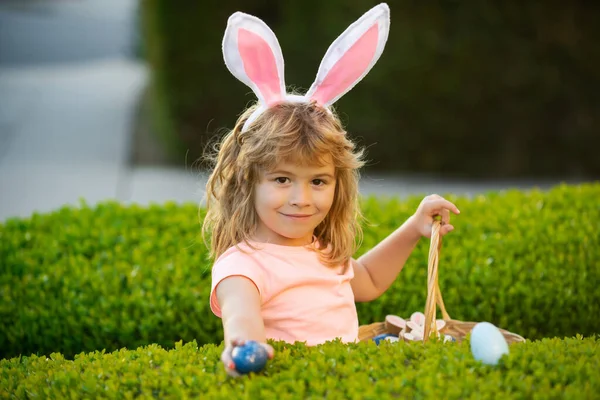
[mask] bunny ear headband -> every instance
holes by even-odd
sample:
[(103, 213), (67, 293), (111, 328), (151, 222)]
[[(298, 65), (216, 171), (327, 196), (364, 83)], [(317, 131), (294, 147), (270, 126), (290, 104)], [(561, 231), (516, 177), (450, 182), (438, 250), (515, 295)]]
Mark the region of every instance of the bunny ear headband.
[(272, 30), (259, 18), (238, 11), (229, 17), (223, 41), (223, 53), (226, 66), (233, 75), (252, 89), (259, 101), (259, 106), (248, 119), (243, 127), (243, 131), (268, 108), (284, 101), (299, 102), (309, 102), (314, 101), (326, 108), (334, 103), (357, 84), (372, 68), (383, 52), (388, 36), (390, 21), (390, 12), (387, 4), (381, 3), (370, 10), (346, 29), (330, 46), (320, 64), (315, 81), (304, 96), (291, 95), (286, 93), (284, 77), (284, 60), (278, 40)]

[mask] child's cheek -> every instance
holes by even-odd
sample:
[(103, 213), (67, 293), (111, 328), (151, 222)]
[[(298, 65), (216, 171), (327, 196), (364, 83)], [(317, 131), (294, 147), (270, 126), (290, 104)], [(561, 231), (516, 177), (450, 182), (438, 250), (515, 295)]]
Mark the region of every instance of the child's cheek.
[(263, 193), (263, 201), (271, 207), (274, 208), (278, 208), (285, 205), (287, 197), (286, 193), (287, 193), (286, 189), (281, 187), (269, 186)]

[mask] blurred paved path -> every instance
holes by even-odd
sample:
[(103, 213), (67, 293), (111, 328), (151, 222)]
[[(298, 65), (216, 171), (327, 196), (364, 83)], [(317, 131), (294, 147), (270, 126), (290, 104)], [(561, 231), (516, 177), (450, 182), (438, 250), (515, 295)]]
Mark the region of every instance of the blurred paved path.
[(94, 59), (110, 59), (116, 56), (127, 56), (133, 53), (135, 40), (136, 4), (135, 0), (0, 0), (0, 66), (15, 66), (86, 61)]

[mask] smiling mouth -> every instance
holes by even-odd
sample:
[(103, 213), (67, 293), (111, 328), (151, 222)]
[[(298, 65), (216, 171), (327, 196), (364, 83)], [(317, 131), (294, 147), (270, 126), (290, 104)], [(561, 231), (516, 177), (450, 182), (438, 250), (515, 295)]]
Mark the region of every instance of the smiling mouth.
[(297, 214), (287, 214), (283, 213), (281, 214), (287, 217), (298, 219), (305, 219), (310, 217), (313, 215)]

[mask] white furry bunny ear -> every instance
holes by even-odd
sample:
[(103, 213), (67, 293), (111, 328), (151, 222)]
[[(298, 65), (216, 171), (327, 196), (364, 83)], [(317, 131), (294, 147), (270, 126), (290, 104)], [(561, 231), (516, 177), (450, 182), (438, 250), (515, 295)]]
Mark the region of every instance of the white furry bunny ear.
[(236, 12), (229, 17), (223, 40), (223, 53), (226, 66), (234, 76), (251, 88), (259, 100), (262, 107), (267, 108), (281, 101), (285, 95), (284, 72), (284, 64), (282, 52), (278, 41), (272, 30), (259, 18), (240, 12)]
[(327, 51), (320, 65), (315, 82), (304, 96), (286, 94), (284, 75), (284, 60), (278, 40), (272, 30), (259, 18), (238, 11), (229, 17), (223, 41), (223, 53), (226, 66), (234, 76), (251, 88), (259, 100), (259, 106), (246, 121), (242, 130), (244, 131), (268, 108), (282, 101), (301, 102), (315, 101), (326, 109), (356, 85), (370, 70), (378, 60), (384, 49), (388, 36), (390, 24), (390, 10), (386, 3), (381, 3), (370, 10), (345, 30), (332, 44)]
[(330, 106), (351, 89), (367, 74), (377, 61), (383, 52), (388, 36), (390, 24), (390, 11), (387, 4), (381, 3), (367, 12), (359, 19), (347, 28), (332, 44), (327, 51), (320, 65), (315, 81), (307, 93), (305, 97), (323, 106)]

